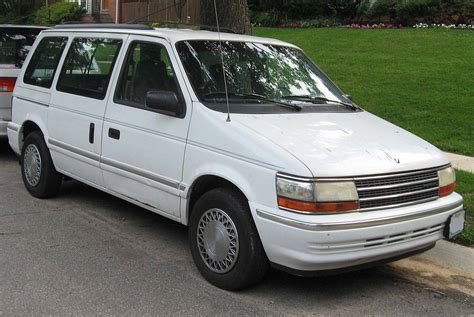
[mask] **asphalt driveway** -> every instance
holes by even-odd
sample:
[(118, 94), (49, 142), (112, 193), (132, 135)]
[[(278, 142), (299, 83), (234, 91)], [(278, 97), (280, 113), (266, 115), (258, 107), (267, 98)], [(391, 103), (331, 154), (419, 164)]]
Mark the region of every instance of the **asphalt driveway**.
[(424, 314), (445, 316), (474, 314), (474, 303), (471, 296), (430, 287), (415, 281), (403, 271), (388, 265), (363, 271), (330, 277), (298, 278), (276, 271), (271, 272), (263, 283), (251, 289), (235, 293), (223, 291), (212, 286), (203, 280), (194, 266), (187, 244), (187, 229), (183, 226), (75, 181), (66, 182), (59, 197), (49, 200), (34, 199), (24, 189), (17, 160), (5, 143), (0, 148), (0, 315), (62, 315), (68, 313), (76, 315), (207, 315), (301, 315), (318, 314), (345, 315), (376, 314), (389, 315)]

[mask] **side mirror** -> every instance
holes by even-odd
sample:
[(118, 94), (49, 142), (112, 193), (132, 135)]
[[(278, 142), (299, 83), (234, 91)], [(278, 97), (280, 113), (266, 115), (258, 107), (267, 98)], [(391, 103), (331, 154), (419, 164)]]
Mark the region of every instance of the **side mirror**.
[(353, 99), (352, 95), (346, 94), (345, 94), (342, 96), (351, 101), (353, 100)]
[(146, 95), (146, 106), (154, 110), (159, 113), (166, 115), (183, 118), (185, 113), (184, 106), (179, 100), (178, 96), (174, 92), (168, 91), (148, 91)]

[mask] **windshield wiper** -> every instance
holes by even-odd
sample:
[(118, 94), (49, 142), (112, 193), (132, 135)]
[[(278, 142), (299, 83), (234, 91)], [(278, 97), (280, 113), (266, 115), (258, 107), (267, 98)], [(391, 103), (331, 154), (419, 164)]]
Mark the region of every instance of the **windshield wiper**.
[[(279, 106), (291, 109), (297, 111), (301, 111), (302, 107), (298, 105), (294, 104), (291, 104), (280, 101), (275, 100), (259, 94), (249, 93), (235, 93), (229, 92), (228, 95), (229, 97), (233, 97), (248, 98), (275, 104)], [(205, 94), (204, 95), (205, 98), (220, 97), (226, 97), (226, 92), (222, 92), (218, 91), (220, 92), (213, 92)]]
[(296, 100), (307, 101), (315, 104), (319, 104), (321, 102), (327, 102), (339, 104), (347, 107), (355, 111), (360, 110), (360, 107), (352, 103), (347, 103), (342, 101), (336, 100), (332, 100), (325, 97), (320, 96), (302, 95), (285, 95), (280, 98), (285, 99)]

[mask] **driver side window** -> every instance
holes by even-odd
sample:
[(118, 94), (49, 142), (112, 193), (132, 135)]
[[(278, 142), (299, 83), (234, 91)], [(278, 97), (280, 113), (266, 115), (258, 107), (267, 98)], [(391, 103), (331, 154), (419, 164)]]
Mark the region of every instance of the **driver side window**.
[(179, 95), (179, 90), (175, 74), (173, 70), (172, 65), (165, 47), (155, 43), (143, 42), (135, 41), (130, 45), (124, 65), (120, 76), (118, 88), (114, 98), (115, 102), (144, 109), (145, 105), (146, 94), (151, 91), (170, 91)]

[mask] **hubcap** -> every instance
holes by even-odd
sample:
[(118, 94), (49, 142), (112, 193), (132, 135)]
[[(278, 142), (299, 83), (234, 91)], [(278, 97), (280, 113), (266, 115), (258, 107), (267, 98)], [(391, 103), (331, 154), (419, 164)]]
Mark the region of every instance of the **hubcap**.
[(37, 186), (40, 180), (41, 174), (41, 163), (42, 163), (40, 154), (38, 148), (33, 144), (29, 144), (26, 149), (24, 155), (24, 163), (23, 161), (25, 177), (29, 185), (33, 187)]
[(238, 232), (231, 218), (221, 209), (214, 208), (205, 212), (199, 220), (197, 234), (197, 243), (201, 257), (209, 269), (216, 273), (222, 274), (231, 270), (237, 260), (239, 251)]

